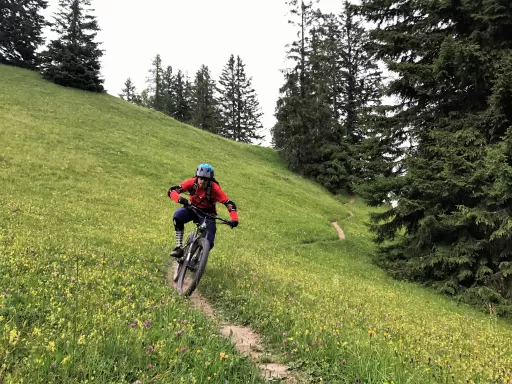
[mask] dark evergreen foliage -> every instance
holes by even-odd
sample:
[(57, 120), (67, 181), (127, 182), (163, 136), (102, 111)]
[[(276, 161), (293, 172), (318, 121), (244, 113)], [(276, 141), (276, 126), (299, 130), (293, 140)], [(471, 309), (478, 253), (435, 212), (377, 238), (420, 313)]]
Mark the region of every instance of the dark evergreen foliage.
[(373, 109), (379, 106), (381, 94), (381, 76), (373, 56), (367, 52), (368, 35), (353, 14), (351, 7), (346, 2), (344, 11), (340, 16), (326, 15), (312, 9), (312, 3), (290, 1), (292, 12), (300, 21), (293, 23), (298, 29), (298, 40), (291, 44), (287, 58), (295, 61), (295, 67), (285, 72), (285, 84), (280, 90), (282, 95), (278, 101), (276, 111), (277, 122), (272, 131), (273, 143), (287, 161), (290, 168), (314, 179), (333, 192), (353, 192), (353, 182), (361, 182), (361, 171), (370, 172), (374, 167), (367, 165), (368, 161), (378, 161), (376, 157), (370, 159), (362, 150), (375, 151), (367, 140), (370, 135), (363, 120), (369, 121)]
[[(323, 22), (318, 30), (319, 38), (317, 53), (313, 56), (318, 63), (319, 72), (327, 75), (323, 81), (326, 96), (333, 117), (331, 140), (325, 147), (324, 151), (327, 156), (319, 168), (318, 181), (332, 191), (345, 191), (352, 194), (354, 186), (363, 182), (367, 177), (374, 177), (370, 174), (374, 168), (368, 162), (379, 162), (382, 156), (382, 141), (377, 142), (368, 139), (377, 135), (372, 124), (376, 120), (379, 113), (383, 87), (381, 73), (373, 56), (367, 49), (369, 40), (368, 33), (354, 14), (352, 6), (345, 1), (343, 11), (337, 16), (331, 15), (323, 15)], [(383, 132), (378, 132), (379, 138)]]
[(136, 93), (136, 88), (131, 79), (132, 78), (129, 78), (125, 81), (124, 86), (126, 86), (122, 89), (122, 93), (118, 95), (124, 100), (135, 103), (137, 94)]
[(174, 78), (172, 66), (168, 66), (161, 72), (161, 86), (160, 84), (161, 92), (160, 90), (162, 101), (162, 111), (167, 114), (173, 116), (176, 108), (175, 105), (173, 87), (173, 82)]
[(59, 37), (50, 43), (42, 58), (42, 73), (45, 78), (60, 85), (96, 92), (103, 92), (103, 81), (100, 77), (100, 59), (103, 53), (95, 39), (99, 28), (95, 17), (91, 14), (93, 10), (89, 9), (91, 0), (59, 0), (60, 10), (54, 17), (53, 31), (57, 33)]
[(291, 7), (290, 13), (293, 18), (290, 23), (296, 27), (298, 39), (289, 45), (287, 55), (288, 59), (296, 63), (292, 69), (284, 71), (285, 83), (280, 89), (280, 97), (277, 103), (275, 116), (277, 120), (276, 124), (272, 129), (272, 141), (274, 146), (287, 162), (290, 169), (306, 175), (314, 171), (306, 169), (315, 163), (314, 159), (317, 155), (320, 144), (317, 129), (327, 125), (317, 119), (318, 115), (325, 117), (324, 104), (320, 103), (322, 95), (316, 94), (315, 85), (312, 76), (311, 62), (310, 58), (312, 47), (310, 33), (318, 21), (318, 14), (314, 11), (312, 2), (306, 3), (296, 0), (292, 0), (286, 3)]
[(219, 95), (219, 107), (221, 119), (223, 125), (220, 132), (222, 136), (238, 141), (250, 143), (256, 140), (260, 140), (264, 137), (258, 134), (262, 129), (260, 119), (262, 115), (256, 95), (251, 83), (251, 78), (247, 78), (245, 71), (245, 66), (238, 55), (235, 62), (234, 55), (231, 55), (220, 76), (218, 89)]
[(158, 53), (152, 62), (152, 66), (149, 71), (149, 76), (146, 81), (148, 85), (148, 94), (150, 95), (149, 102), (150, 106), (156, 110), (161, 111), (165, 111), (166, 91), (166, 87), (164, 81), (164, 70), (161, 57)]
[(210, 71), (206, 65), (202, 65), (197, 72), (191, 91), (191, 121), (192, 125), (213, 133), (218, 133), (221, 125), (220, 121), (221, 121), (218, 107), (218, 103), (215, 92), (216, 92), (216, 82), (212, 79)]
[(145, 107), (150, 108), (152, 105), (152, 99), (149, 94), (147, 89), (144, 89), (140, 94), (136, 96), (135, 101), (136, 104)]
[(178, 72), (173, 78), (172, 84), (173, 92), (173, 98), (174, 110), (172, 116), (178, 120), (182, 122), (189, 122), (191, 119), (191, 86), (189, 81), (180, 69)]
[[(397, 276), (429, 283), (446, 293), (457, 296), (486, 308), (492, 305), (498, 313), (512, 313), (512, 257), (510, 241), (512, 234), (511, 164), (512, 82), (510, 78), (512, 67), (512, 3), (499, 0), (489, 0), (482, 2), (448, 2), (426, 1), (407, 2), (384, 0), (363, 0), (358, 10), (370, 21), (378, 23), (372, 34), (375, 52), (399, 76), (390, 83), (390, 94), (400, 99), (400, 110), (393, 117), (410, 137), (411, 146), (403, 160), (406, 173), (375, 182), (366, 193), (382, 196), (394, 196), (398, 204), (383, 213), (375, 215), (373, 228), (377, 234), (377, 240), (382, 243), (380, 261)], [(376, 205), (379, 199), (369, 199)]]
[[(164, 66), (161, 56), (157, 54), (152, 62), (152, 66), (149, 71), (150, 75), (147, 79), (148, 88), (142, 91), (140, 95), (135, 94), (133, 97), (133, 103), (158, 110), (182, 122), (188, 123), (192, 120), (191, 93), (191, 84), (180, 69), (175, 75), (171, 66)], [(123, 96), (126, 92), (123, 89)]]
[(0, 63), (12, 65), (31, 69), (35, 69), (39, 63), (37, 51), (38, 47), (44, 43), (44, 39), (42, 35), (42, 30), (47, 24), (43, 16), (40, 11), (47, 8), (47, 0), (0, 0)]

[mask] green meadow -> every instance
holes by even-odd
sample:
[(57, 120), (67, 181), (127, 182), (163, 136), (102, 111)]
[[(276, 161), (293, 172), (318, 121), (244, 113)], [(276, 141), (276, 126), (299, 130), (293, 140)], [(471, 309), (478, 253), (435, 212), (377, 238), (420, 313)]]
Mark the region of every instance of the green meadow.
[[(0, 383), (264, 383), (256, 364), (220, 336), (215, 324), (167, 285), (166, 278), (169, 251), (175, 246), (172, 214), (179, 206), (167, 197), (168, 188), (192, 176), (198, 163), (212, 163), (221, 186), (239, 208), (240, 226), (234, 229), (218, 225), (216, 243), (198, 289), (224, 317), (237, 324), (248, 325), (263, 336), (264, 350), (261, 361), (283, 363), (310, 383), (512, 383), (512, 324), (455, 302), (416, 285), (393, 280), (370, 262), (375, 246), (366, 226), (371, 209), (356, 197), (332, 196), (319, 186), (288, 171), (274, 149), (236, 143), (180, 123), (160, 113), (130, 104), (112, 96), (86, 93), (44, 82), (37, 73), (0, 65)], [(347, 237), (341, 241), (331, 224), (336, 219)], [(219, 205), (219, 214), (228, 219), (227, 209)]]

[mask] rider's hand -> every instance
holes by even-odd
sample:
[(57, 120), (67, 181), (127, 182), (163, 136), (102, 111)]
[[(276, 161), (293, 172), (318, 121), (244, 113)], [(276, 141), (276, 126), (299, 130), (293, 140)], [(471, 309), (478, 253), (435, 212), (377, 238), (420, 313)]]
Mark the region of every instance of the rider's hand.
[(186, 207), (187, 206), (190, 204), (188, 200), (185, 198), (181, 196), (180, 196), (178, 200), (178, 203), (181, 204)]
[(229, 225), (230, 225), (231, 228), (234, 228), (238, 226), (239, 222), (236, 220), (231, 220)]

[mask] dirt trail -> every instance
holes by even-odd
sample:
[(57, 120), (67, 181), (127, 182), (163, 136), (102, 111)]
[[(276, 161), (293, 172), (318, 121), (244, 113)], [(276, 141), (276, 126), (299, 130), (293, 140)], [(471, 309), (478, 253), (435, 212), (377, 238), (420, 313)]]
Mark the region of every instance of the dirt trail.
[[(225, 338), (230, 339), (240, 353), (251, 357), (254, 362), (259, 366), (262, 376), (269, 380), (278, 380), (283, 383), (290, 384), (298, 384), (301, 382), (296, 374), (288, 371), (286, 365), (275, 363), (259, 363), (260, 358), (263, 354), (264, 349), (261, 343), (261, 336), (247, 327), (226, 323), (205, 298), (196, 291), (189, 297), (192, 306), (202, 312), (213, 320), (218, 325), (220, 334)], [(172, 272), (173, 268), (169, 268), (167, 279), (169, 285), (175, 289), (177, 284), (172, 281)]]
[(335, 220), (334, 222), (332, 222), (333, 227), (337, 230), (338, 234), (340, 240), (344, 240), (345, 239), (345, 235), (343, 231), (339, 225)]
[[(333, 227), (335, 228), (338, 233), (339, 238), (340, 240), (344, 240), (345, 239), (345, 235), (343, 230), (342, 229), (336, 221), (335, 221), (333, 222), (332, 223)], [(353, 197), (351, 197), (348, 203), (346, 203), (343, 205), (350, 204), (351, 204), (355, 202), (355, 198)], [(349, 218), (351, 218), (355, 215), (354, 214), (352, 211), (348, 210)]]
[[(261, 343), (261, 337), (248, 327), (227, 323), (221, 317), (204, 297), (196, 290), (189, 298), (192, 306), (205, 314), (218, 324), (220, 334), (225, 338), (230, 339), (240, 353), (251, 357), (253, 361), (257, 363), (263, 376), (269, 380), (278, 380), (283, 383), (288, 384), (298, 384), (303, 382), (296, 373), (288, 371), (285, 365), (277, 363), (260, 363), (264, 349)], [(167, 282), (174, 289), (176, 289), (176, 283), (172, 280), (173, 267), (168, 267)], [(340, 239), (345, 239), (344, 233), (336, 221), (331, 223), (337, 231)], [(355, 199), (352, 197), (347, 204), (355, 203)], [(353, 212), (349, 210), (349, 218), (354, 216)]]

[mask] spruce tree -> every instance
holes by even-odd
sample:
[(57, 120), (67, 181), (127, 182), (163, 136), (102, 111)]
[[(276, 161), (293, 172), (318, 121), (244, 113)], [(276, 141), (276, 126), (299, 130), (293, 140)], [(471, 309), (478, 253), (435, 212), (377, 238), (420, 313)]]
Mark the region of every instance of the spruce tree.
[(376, 160), (371, 157), (367, 157), (365, 151), (375, 152), (367, 139), (373, 135), (371, 124), (377, 116), (372, 116), (372, 110), (376, 111), (381, 101), (383, 87), (381, 74), (374, 56), (366, 49), (369, 42), (368, 34), (361, 22), (354, 14), (353, 9), (345, 0), (343, 11), (337, 16), (331, 15), (323, 15), (324, 21), (319, 29), (320, 40), (318, 52), (314, 57), (318, 62), (319, 73), (328, 74), (323, 82), (334, 119), (330, 142), (325, 145), (324, 153), (329, 157), (323, 161), (319, 169), (318, 181), (333, 192), (345, 191), (351, 193), (355, 185), (364, 181), (370, 171), (366, 162)]
[(191, 120), (190, 89), (190, 85), (188, 79), (185, 78), (185, 76), (181, 70), (179, 70), (175, 77), (174, 75), (173, 82), (173, 97), (175, 108), (173, 116), (179, 121), (187, 123)]
[(402, 160), (409, 148), (407, 130), (403, 125), (403, 120), (395, 117), (397, 109), (393, 106), (382, 106), (363, 108), (359, 115), (359, 126), (364, 127), (364, 136), (358, 143), (351, 146), (351, 152), (358, 156), (352, 158), (355, 172), (352, 176), (352, 182), (356, 192), (366, 198), (372, 205), (392, 202), (394, 198), (393, 194), (385, 193), (386, 188), (379, 189), (375, 187), (379, 183), (385, 183), (390, 178), (404, 176), (404, 164)]
[(318, 129), (323, 130), (330, 115), (324, 102), (324, 94), (318, 91), (313, 74), (311, 56), (314, 45), (311, 38), (311, 32), (319, 22), (319, 13), (313, 9), (313, 3), (295, 0), (287, 2), (290, 7), (290, 13), (292, 18), (289, 22), (297, 28), (297, 39), (288, 46), (287, 58), (294, 62), (294, 67), (283, 71), (285, 79), (284, 85), (280, 89), (280, 97), (277, 102), (275, 114), (277, 121), (271, 131), (273, 145), (288, 164), (289, 168), (306, 175), (311, 176), (315, 174), (315, 164), (319, 164), (318, 150), (321, 146), (320, 142), (322, 135)]
[[(445, 292), (484, 306), (497, 306), (497, 312), (511, 312), (512, 284), (510, 240), (512, 236), (510, 182), (510, 129), (512, 118), (510, 107), (512, 84), (510, 80), (512, 38), (510, 34), (512, 23), (512, 3), (499, 1), (441, 3), (428, 1), (408, 2), (380, 0), (363, 0), (358, 11), (377, 26), (371, 33), (378, 58), (384, 60), (397, 77), (390, 83), (390, 94), (400, 99), (399, 112), (393, 116), (413, 143), (403, 160), (405, 173), (374, 184), (375, 194), (396, 196), (397, 206), (375, 215), (373, 227), (382, 246), (379, 261), (397, 276), (427, 282)], [(404, 236), (395, 237), (404, 230)]]
[(161, 88), (163, 112), (168, 115), (174, 117), (176, 108), (175, 101), (175, 95), (174, 84), (173, 86), (175, 76), (173, 74), (173, 69), (171, 66), (167, 66), (162, 72)]
[(12, 65), (26, 68), (35, 69), (39, 63), (39, 58), (37, 52), (38, 47), (44, 43), (44, 39), (42, 35), (42, 29), (48, 24), (40, 12), (47, 8), (47, 0), (0, 0), (0, 63)]
[(161, 57), (158, 53), (152, 61), (152, 66), (149, 71), (149, 75), (146, 81), (148, 85), (148, 90), (150, 97), (150, 106), (156, 110), (164, 112), (165, 110), (165, 102), (166, 98), (165, 94), (164, 73), (163, 63), (162, 62)]
[(95, 16), (91, 15), (90, 0), (59, 0), (60, 10), (54, 17), (53, 31), (59, 35), (58, 39), (51, 41), (43, 56), (42, 73), (45, 78), (61, 85), (90, 91), (103, 92), (103, 81), (100, 77), (100, 59), (103, 53), (98, 47), (99, 45), (95, 40), (99, 28)]
[(219, 99), (219, 110), (222, 117), (222, 121), (223, 125), (220, 132), (223, 136), (235, 139), (235, 133), (240, 124), (241, 103), (240, 96), (240, 91), (237, 85), (237, 75), (235, 67), (235, 61), (233, 53), (229, 59), (227, 64), (223, 67), (219, 81), (218, 93), (220, 94)]
[(215, 92), (216, 92), (216, 82), (212, 79), (210, 71), (206, 65), (202, 65), (197, 72), (191, 91), (191, 121), (192, 125), (213, 133), (218, 133), (220, 128), (220, 117), (218, 109), (218, 103)]
[(135, 104), (148, 108), (151, 108), (153, 102), (152, 97), (150, 97), (148, 89), (144, 89), (140, 94), (135, 97)]
[(234, 55), (231, 55), (227, 63), (223, 68), (219, 82), (219, 108), (223, 125), (220, 134), (225, 137), (238, 141), (250, 143), (254, 140), (260, 140), (264, 137), (258, 134), (263, 129), (260, 120), (262, 115), (255, 91), (252, 87), (251, 82), (251, 78), (247, 78), (245, 71), (245, 66), (238, 55), (235, 63)]
[(371, 107), (378, 107), (381, 95), (381, 75), (374, 58), (366, 49), (369, 39), (366, 31), (353, 14), (352, 8), (346, 2), (344, 11), (338, 16), (323, 14), (318, 10), (313, 10), (311, 3), (291, 1), (292, 12), (299, 20), (293, 23), (298, 29), (298, 40), (292, 43), (288, 52), (288, 58), (296, 62), (295, 67), (285, 72), (286, 83), (281, 89), (282, 96), (278, 102), (276, 112), (277, 123), (272, 130), (273, 143), (287, 161), (291, 168), (314, 179), (333, 192), (352, 192), (354, 181), (358, 180), (363, 166), (369, 171), (364, 163), (370, 160), (357, 151), (369, 149), (360, 143), (368, 137), (362, 116), (369, 116)]
[(261, 144), (261, 140), (265, 137), (261, 133), (263, 129), (263, 126), (261, 122), (261, 117), (263, 116), (257, 96), (256, 92), (252, 87), (250, 79), (246, 82), (244, 92), (245, 98), (242, 113), (242, 128), (239, 140), (246, 143), (252, 143)]
[(131, 102), (135, 102), (136, 94), (136, 88), (131, 79), (132, 78), (128, 78), (125, 82), (124, 84), (125, 88), (122, 89), (122, 93), (118, 95), (122, 98), (122, 99)]

